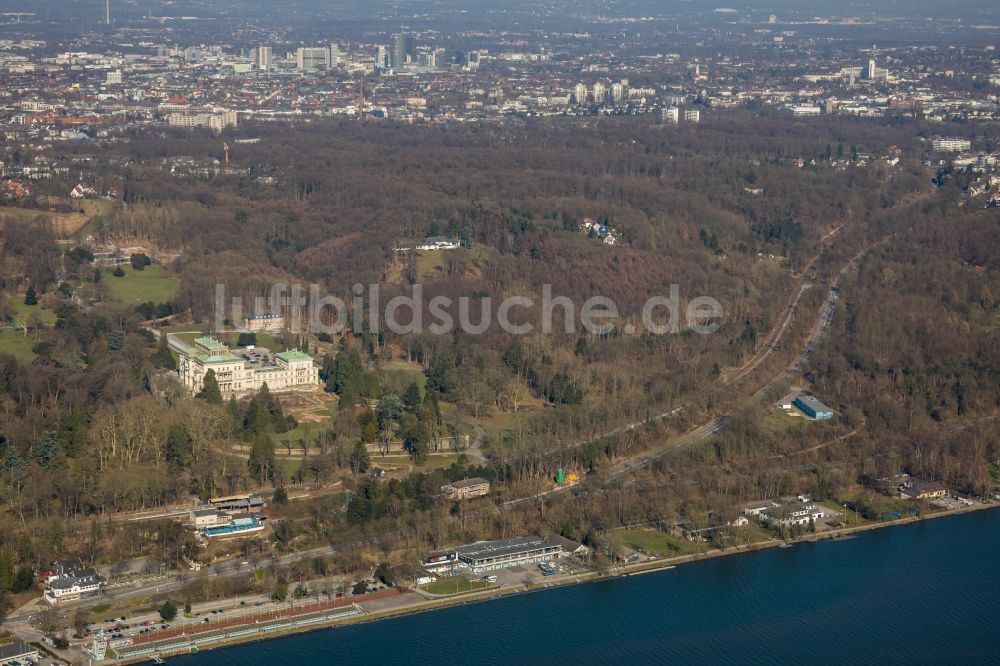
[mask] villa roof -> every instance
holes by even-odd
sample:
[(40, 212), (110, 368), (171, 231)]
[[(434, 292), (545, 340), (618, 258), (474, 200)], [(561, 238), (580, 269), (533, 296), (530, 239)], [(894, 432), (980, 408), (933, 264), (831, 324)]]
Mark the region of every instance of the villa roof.
[(297, 361), (311, 361), (313, 360), (311, 356), (299, 350), (289, 350), (275, 354), (276, 357), (286, 362)]

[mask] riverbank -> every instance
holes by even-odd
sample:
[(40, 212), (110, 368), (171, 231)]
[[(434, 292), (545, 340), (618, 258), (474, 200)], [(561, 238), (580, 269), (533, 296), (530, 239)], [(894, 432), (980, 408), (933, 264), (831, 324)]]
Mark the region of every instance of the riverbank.
[[(413, 591), (372, 601), (358, 600), (360, 606), (367, 606), (363, 613), (334, 620), (327, 623), (316, 623), (295, 627), (287, 627), (263, 636), (250, 635), (217, 642), (200, 651), (214, 650), (223, 647), (309, 632), (316, 629), (368, 623), (452, 607), (574, 585), (580, 583), (632, 576), (667, 569), (690, 562), (707, 560), (740, 553), (758, 551), (780, 546), (785, 542), (774, 540), (751, 545), (711, 551), (701, 554), (658, 559), (604, 570), (564, 576), (557, 580), (546, 579), (543, 583), (528, 586), (522, 585), (474, 591), (437, 599), (428, 599)], [(996, 501), (959, 509), (942, 511), (917, 517), (909, 517), (887, 522), (873, 523), (816, 534), (809, 534), (790, 542), (795, 543), (826, 540), (840, 540), (858, 533), (888, 527), (913, 524), (921, 521), (970, 513), (1000, 506)], [(187, 653), (187, 650), (164, 651), (156, 653), (165, 656)], [(150, 659), (146, 657), (121, 661), (117, 663), (135, 663)]]

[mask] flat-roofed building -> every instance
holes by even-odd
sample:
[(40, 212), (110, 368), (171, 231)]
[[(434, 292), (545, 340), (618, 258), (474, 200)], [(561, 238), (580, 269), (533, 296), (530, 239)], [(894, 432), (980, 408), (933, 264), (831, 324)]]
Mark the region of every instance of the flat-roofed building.
[(483, 541), (456, 548), (457, 559), (467, 565), (476, 573), (560, 559), (565, 555), (561, 546), (536, 535), (529, 535), (514, 538), (491, 541)]
[(189, 515), (190, 519), (191, 525), (199, 529), (204, 527), (213, 526), (220, 523), (228, 522), (228, 516), (217, 509), (212, 508), (210, 509), (199, 509), (191, 511)]
[(460, 500), (475, 497), (488, 495), (490, 491), (490, 483), (488, 480), (478, 477), (452, 482), (441, 486), (441, 492), (450, 499)]
[(31, 645), (19, 640), (15, 640), (11, 642), (0, 646), (0, 665), (13, 664), (17, 663), (24, 664), (37, 662), (39, 658), (39, 650)]
[(813, 396), (803, 395), (798, 395), (794, 401), (794, 405), (808, 417), (819, 420), (830, 419), (833, 417), (833, 410), (828, 407)]
[(932, 140), (932, 147), (935, 152), (961, 152), (971, 150), (971, 141), (967, 139), (952, 138), (944, 137), (939, 137)]

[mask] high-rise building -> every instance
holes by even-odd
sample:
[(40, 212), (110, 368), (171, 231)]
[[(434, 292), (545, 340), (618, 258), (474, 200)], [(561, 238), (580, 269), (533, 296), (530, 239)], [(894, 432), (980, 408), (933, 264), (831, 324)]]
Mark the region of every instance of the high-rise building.
[(598, 104), (603, 104), (605, 100), (606, 92), (604, 84), (600, 82), (596, 82), (593, 86), (592, 91), (594, 102)]
[(386, 70), (391, 68), (390, 51), (384, 46), (379, 46), (376, 55), (376, 65), (379, 69)]
[(106, 85), (117, 85), (122, 83), (122, 72), (119, 70), (114, 70), (106, 73)]
[(587, 87), (582, 83), (580, 83), (575, 86), (574, 91), (574, 95), (576, 99), (576, 104), (585, 104), (587, 97)]
[(330, 54), (329, 57), (329, 67), (333, 68), (340, 64), (342, 55), (339, 45), (335, 43), (331, 43), (329, 47)]
[(254, 69), (259, 71), (270, 72), (272, 65), (272, 50), (270, 46), (259, 46), (253, 49), (251, 58)]
[(679, 109), (676, 107), (663, 108), (661, 112), (661, 121), (665, 123), (677, 124), (679, 121)]
[(683, 117), (684, 121), (687, 122), (697, 123), (700, 122), (700, 111), (697, 109), (689, 108), (684, 110)]
[(391, 58), (391, 68), (398, 69), (416, 61), (416, 56), (415, 41), (412, 35), (402, 31), (393, 36)]
[(626, 93), (626, 86), (619, 82), (620, 83), (613, 83), (611, 87), (611, 93), (612, 99), (615, 103), (619, 103), (623, 101), (625, 97)]
[(296, 55), (298, 70), (325, 70), (329, 68), (329, 60), (330, 54), (329, 49), (321, 47), (298, 47)]

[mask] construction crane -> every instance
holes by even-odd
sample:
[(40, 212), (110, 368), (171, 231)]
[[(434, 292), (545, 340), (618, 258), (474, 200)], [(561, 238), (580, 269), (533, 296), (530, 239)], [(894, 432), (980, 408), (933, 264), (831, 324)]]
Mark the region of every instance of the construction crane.
[(230, 147), (227, 142), (223, 142), (224, 158), (224, 164), (227, 169), (230, 163)]
[(364, 72), (361, 72), (359, 76), (359, 85), (357, 103), (357, 114), (359, 119), (363, 120), (365, 116), (364, 114), (365, 108), (365, 96), (366, 76)]

